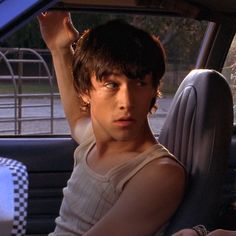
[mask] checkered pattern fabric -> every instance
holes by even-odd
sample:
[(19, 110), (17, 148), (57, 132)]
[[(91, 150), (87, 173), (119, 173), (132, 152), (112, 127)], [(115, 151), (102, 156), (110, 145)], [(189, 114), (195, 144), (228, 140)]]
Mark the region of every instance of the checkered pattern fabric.
[(14, 215), (12, 231), (11, 236), (20, 236), (25, 234), (26, 230), (27, 205), (28, 195), (28, 176), (26, 168), (26, 166), (20, 162), (11, 159), (5, 158), (0, 157), (0, 165), (3, 165), (8, 167), (11, 172), (13, 179), (14, 191), (13, 189), (14, 195)]

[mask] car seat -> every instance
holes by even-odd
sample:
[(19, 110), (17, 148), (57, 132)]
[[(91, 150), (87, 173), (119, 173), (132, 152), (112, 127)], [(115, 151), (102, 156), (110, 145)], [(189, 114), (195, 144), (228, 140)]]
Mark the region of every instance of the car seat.
[(26, 229), (27, 204), (28, 194), (28, 176), (26, 166), (20, 162), (6, 158), (0, 157), (0, 236), (21, 236), (25, 235)]
[(220, 199), (223, 191), (222, 187), (225, 173), (227, 169), (230, 145), (233, 127), (233, 108), (231, 91), (228, 84), (223, 76), (219, 73), (213, 70), (201, 69), (195, 69), (190, 72), (182, 82), (175, 95), (159, 137), (159, 142), (168, 148), (186, 167), (189, 177), (186, 193), (181, 205), (174, 216), (171, 220), (165, 235), (169, 235), (183, 228), (190, 228), (199, 224), (204, 224), (210, 230), (214, 229), (216, 225), (220, 203)]

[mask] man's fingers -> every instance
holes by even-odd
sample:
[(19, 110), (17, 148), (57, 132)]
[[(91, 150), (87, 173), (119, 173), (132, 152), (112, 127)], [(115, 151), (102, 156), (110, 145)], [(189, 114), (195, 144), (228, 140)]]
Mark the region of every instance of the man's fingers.
[(77, 40), (79, 37), (79, 33), (75, 28), (70, 21), (66, 21), (67, 28), (69, 29), (69, 32), (73, 34), (72, 36), (74, 40)]

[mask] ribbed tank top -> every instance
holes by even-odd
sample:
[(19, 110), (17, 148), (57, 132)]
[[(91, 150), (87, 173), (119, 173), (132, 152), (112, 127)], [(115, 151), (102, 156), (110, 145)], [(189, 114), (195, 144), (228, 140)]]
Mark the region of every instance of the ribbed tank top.
[[(70, 178), (67, 183), (67, 187), (63, 189), (64, 198), (63, 199), (60, 211), (60, 215), (56, 220), (56, 230), (49, 236), (70, 236), (75, 235), (79, 236), (84, 234), (109, 211), (118, 199), (123, 190), (126, 183), (139, 171), (147, 164), (156, 159), (164, 157), (168, 157), (177, 161), (179, 161), (164, 147), (159, 142), (134, 158), (116, 166), (108, 171), (105, 175), (101, 175), (93, 171), (87, 164), (87, 157), (89, 152), (95, 144), (95, 140), (94, 137), (90, 137), (86, 142), (82, 144), (75, 150), (74, 157), (75, 162), (74, 169)], [(161, 236), (161, 232), (156, 234)]]

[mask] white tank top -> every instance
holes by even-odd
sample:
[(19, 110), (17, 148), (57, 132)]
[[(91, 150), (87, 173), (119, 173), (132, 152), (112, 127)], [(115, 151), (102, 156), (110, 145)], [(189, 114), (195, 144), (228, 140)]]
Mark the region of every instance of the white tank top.
[[(95, 144), (95, 140), (92, 136), (86, 142), (81, 144), (75, 151), (74, 157), (75, 161), (74, 169), (66, 187), (63, 191), (64, 196), (60, 211), (60, 215), (56, 220), (56, 230), (49, 236), (78, 236), (82, 235), (86, 232), (108, 212), (118, 199), (126, 183), (139, 171), (146, 165), (157, 158), (168, 157), (179, 162), (165, 147), (158, 143), (137, 156), (136, 157), (116, 166), (108, 171), (105, 175), (101, 175), (93, 171), (87, 164), (86, 157)], [(155, 235), (162, 235), (160, 231), (164, 232), (164, 227)]]

